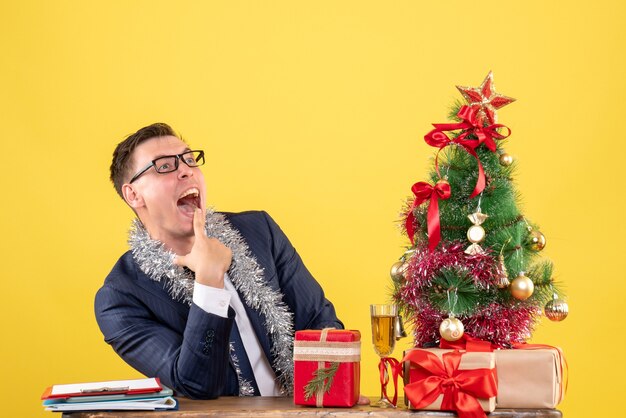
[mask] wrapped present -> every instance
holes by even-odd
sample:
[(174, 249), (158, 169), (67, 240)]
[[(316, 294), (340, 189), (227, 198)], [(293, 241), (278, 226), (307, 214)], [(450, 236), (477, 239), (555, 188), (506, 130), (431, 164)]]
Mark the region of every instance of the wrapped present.
[(296, 332), (294, 346), (294, 403), (298, 405), (310, 405), (320, 407), (353, 407), (358, 400), (360, 393), (360, 332), (355, 330), (323, 329), (325, 330), (302, 330)]
[(501, 349), (490, 343), (464, 334), (462, 338), (451, 343), (441, 339), (441, 348), (464, 349), (468, 351), (493, 351), (495, 355), (498, 383), (497, 408), (555, 408), (563, 399), (567, 385), (566, 383), (567, 365), (564, 354), (560, 348), (542, 344), (515, 344), (513, 349)]
[(408, 398), (408, 405), (410, 409), (449, 410), (456, 411), (460, 418), (469, 418), (486, 417), (484, 411), (490, 412), (494, 410), (496, 405), (497, 381), (495, 366), (495, 357), (493, 352), (464, 352), (457, 350), (451, 350), (434, 348), (430, 349), (421, 349), (416, 348), (406, 351), (403, 359), (404, 367), (405, 398)]
[(521, 344), (515, 349), (504, 349), (494, 351), (498, 377), (498, 385), (497, 404), (498, 408), (555, 408), (563, 398), (565, 389), (564, 376), (566, 370), (564, 357), (560, 349), (554, 347), (531, 344)]

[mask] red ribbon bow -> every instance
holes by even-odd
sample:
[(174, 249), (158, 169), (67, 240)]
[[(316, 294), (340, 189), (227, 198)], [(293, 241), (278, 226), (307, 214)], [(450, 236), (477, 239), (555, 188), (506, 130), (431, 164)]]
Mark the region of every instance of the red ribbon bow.
[[(398, 376), (402, 376), (402, 364), (397, 359), (390, 357), (382, 357), (379, 363), (380, 380), (382, 396), (395, 406), (397, 405), (398, 389)], [(390, 399), (387, 393), (387, 385), (389, 382), (389, 374), (387, 371), (387, 366), (389, 366), (394, 387), (394, 394), (393, 399)]]
[[(476, 159), (478, 166), (478, 178), (474, 189), (469, 198), (477, 196), (485, 188), (485, 177), (483, 168), (479, 158), (475, 150), (479, 145), (484, 143), (487, 148), (492, 152), (496, 152), (496, 144), (494, 139), (503, 139), (509, 136), (511, 132), (509, 128), (501, 124), (494, 124), (487, 126), (483, 126), (483, 120), (477, 117), (477, 108), (471, 107), (466, 105), (461, 107), (457, 114), (463, 121), (459, 123), (443, 124), (432, 124), (435, 128), (423, 137), (426, 143), (432, 146), (440, 148), (435, 160), (435, 167), (439, 174), (438, 161), (438, 156), (440, 151), (447, 146), (451, 144), (457, 144), (461, 146), (471, 155)], [(445, 131), (464, 130), (461, 134), (451, 140)], [(508, 131), (506, 135), (500, 134), (496, 129), (503, 128)], [(474, 135), (478, 139), (466, 139), (470, 135)]]
[(409, 361), (417, 365), (417, 369), (411, 369), (411, 383), (405, 386), (405, 394), (409, 399), (413, 408), (419, 409), (431, 404), (443, 393), (443, 398), (440, 410), (455, 410), (460, 418), (485, 418), (486, 416), (477, 398), (486, 399), (497, 395), (497, 381), (494, 369), (486, 369), (458, 370), (462, 355), (458, 350), (443, 354), (443, 363), (434, 353), (424, 350), (412, 350), (404, 357), (403, 361)]
[(414, 223), (415, 217), (413, 212), (415, 208), (430, 198), (430, 200), (427, 217), (429, 244), (429, 250), (432, 252), (441, 240), (440, 231), (440, 223), (438, 203), (439, 199), (448, 199), (451, 195), (449, 182), (440, 180), (433, 186), (425, 182), (420, 182), (416, 183), (412, 186), (412, 190), (416, 197), (409, 211), (405, 224), (406, 230), (412, 244), (414, 244), (414, 238), (415, 230)]

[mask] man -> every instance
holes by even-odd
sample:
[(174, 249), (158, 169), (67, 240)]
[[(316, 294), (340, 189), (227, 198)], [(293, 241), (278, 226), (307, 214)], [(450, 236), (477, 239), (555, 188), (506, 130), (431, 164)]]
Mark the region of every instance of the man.
[(136, 214), (129, 238), (130, 250), (121, 257), (96, 295), (95, 310), (97, 321), (106, 341), (130, 365), (147, 376), (156, 376), (179, 393), (192, 398), (210, 399), (223, 395), (252, 395), (275, 396), (292, 392), (293, 371), (292, 350), (294, 330), (343, 326), (319, 285), (311, 275), (285, 235), (266, 212), (220, 213), (207, 209), (205, 181), (199, 166), (204, 163), (204, 151), (193, 150), (166, 124), (158, 123), (143, 128), (123, 140), (115, 150), (111, 167), (111, 179), (118, 193)]

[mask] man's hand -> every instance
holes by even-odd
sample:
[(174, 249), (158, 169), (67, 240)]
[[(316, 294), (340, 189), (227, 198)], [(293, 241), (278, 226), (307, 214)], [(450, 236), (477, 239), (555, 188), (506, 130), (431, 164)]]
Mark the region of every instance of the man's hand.
[(174, 264), (187, 267), (195, 272), (195, 279), (198, 283), (217, 288), (224, 288), (224, 275), (229, 269), (232, 259), (232, 254), (231, 250), (216, 239), (207, 237), (204, 230), (206, 220), (203, 211), (198, 207), (194, 214), (193, 224), (195, 237), (193, 246), (190, 253), (186, 255), (178, 256), (174, 260)]

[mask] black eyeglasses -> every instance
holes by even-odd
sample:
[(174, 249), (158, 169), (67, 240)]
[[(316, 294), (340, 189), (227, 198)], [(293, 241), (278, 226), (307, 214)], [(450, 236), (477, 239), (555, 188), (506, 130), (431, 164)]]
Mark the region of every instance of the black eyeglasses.
[(137, 180), (140, 176), (151, 168), (154, 167), (157, 173), (163, 174), (172, 172), (177, 170), (179, 166), (179, 160), (183, 162), (190, 167), (197, 167), (203, 165), (205, 161), (204, 158), (204, 151), (200, 150), (190, 150), (181, 154), (165, 156), (155, 159), (149, 164), (133, 176), (129, 182), (129, 184)]

